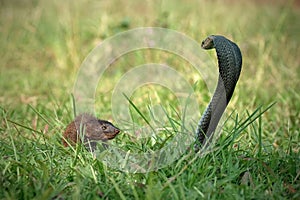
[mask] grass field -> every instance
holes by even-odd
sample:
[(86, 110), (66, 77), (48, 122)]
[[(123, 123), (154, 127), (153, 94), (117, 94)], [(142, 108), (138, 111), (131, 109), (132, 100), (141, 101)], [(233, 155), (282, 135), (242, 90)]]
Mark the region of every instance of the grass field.
[[(110, 1), (82, 0), (75, 1), (0, 1), (0, 127), (0, 199), (190, 199), (300, 199), (300, 128), (300, 90), (300, 9), (298, 1), (206, 1), (122, 1), (118, 0)], [(239, 81), (231, 102), (226, 111), (223, 133), (217, 142), (213, 151), (200, 157), (192, 152), (187, 152), (169, 166), (145, 173), (128, 173), (108, 167), (80, 146), (76, 149), (64, 148), (61, 144), (61, 135), (65, 127), (73, 119), (72, 90), (81, 64), (90, 51), (99, 43), (114, 35), (138, 27), (163, 27), (181, 32), (200, 43), (209, 34), (221, 34), (235, 41), (240, 47), (243, 54), (243, 67)], [(166, 63), (184, 75), (193, 86), (201, 111), (207, 104), (210, 98), (199, 77), (188, 63), (173, 56), (168, 57), (166, 52), (142, 50), (135, 53), (126, 55), (115, 61), (103, 76), (96, 92), (95, 105), (97, 116), (115, 122), (112, 115), (111, 104), (114, 86), (125, 72), (136, 66), (147, 63)], [(139, 125), (146, 122), (137, 111), (141, 112), (147, 120), (153, 104), (162, 104), (175, 124), (173, 130), (181, 127), (181, 122), (172, 111), (178, 103), (173, 93), (161, 87), (146, 85), (135, 91), (130, 99), (138, 109), (132, 109), (133, 116)], [(122, 145), (129, 150), (158, 149), (167, 144), (169, 135), (173, 136), (174, 132), (168, 132), (157, 138), (135, 143), (130, 136), (130, 129), (120, 134), (112, 143)], [(212, 50), (208, 55), (216, 62), (215, 54)]]

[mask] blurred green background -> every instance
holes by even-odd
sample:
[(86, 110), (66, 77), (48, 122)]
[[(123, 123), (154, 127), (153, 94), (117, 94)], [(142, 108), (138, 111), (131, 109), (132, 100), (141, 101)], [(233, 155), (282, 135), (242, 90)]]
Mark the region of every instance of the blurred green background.
[[(59, 107), (68, 106), (57, 115), (62, 120), (72, 112), (71, 105), (66, 103), (70, 98), (79, 67), (90, 51), (105, 39), (123, 31), (139, 27), (162, 27), (172, 29), (183, 33), (200, 43), (209, 34), (221, 34), (235, 41), (241, 48), (243, 55), (243, 67), (240, 79), (233, 99), (229, 106), (230, 111), (235, 110), (239, 113), (246, 109), (252, 110), (261, 105), (267, 105), (273, 102), (277, 102), (268, 121), (278, 125), (269, 127), (275, 132), (281, 126), (297, 127), (299, 120), (299, 96), (298, 92), (299, 78), (299, 37), (300, 29), (298, 1), (262, 1), (214, 1), (191, 1), (186, 2), (174, 1), (149, 1), (145, 2), (133, 1), (128, 2), (118, 1), (79, 1), (75, 3), (71, 1), (1, 1), (1, 65), (0, 86), (1, 92), (0, 101), (3, 109), (19, 112), (21, 121), (31, 120), (35, 114), (23, 113), (27, 104), (34, 106), (41, 105), (53, 110), (53, 102), (57, 103)], [(134, 57), (128, 56), (124, 62), (113, 66), (99, 88), (97, 106), (103, 117), (111, 118), (110, 103), (110, 96), (115, 83), (127, 69), (125, 65), (134, 67), (137, 63), (162, 62), (163, 58), (150, 57), (144, 56), (141, 62)], [(184, 73), (192, 85), (200, 79), (191, 70)], [(184, 70), (186, 63), (181, 67), (177, 64), (177, 70)], [(203, 94), (196, 92), (200, 101)], [(216, 58), (212, 52), (212, 59)]]

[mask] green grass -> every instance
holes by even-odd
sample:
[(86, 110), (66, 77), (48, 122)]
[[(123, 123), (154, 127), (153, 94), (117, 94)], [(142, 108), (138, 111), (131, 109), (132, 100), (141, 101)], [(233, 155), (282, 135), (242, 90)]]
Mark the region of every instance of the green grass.
[[(0, 8), (0, 106), (0, 199), (9, 199), (180, 199), (300, 199), (300, 155), (299, 150), (300, 97), (299, 93), (300, 77), (300, 63), (298, 57), (300, 53), (300, 8), (291, 2), (263, 3), (253, 3), (246, 1), (188, 1), (190, 3), (161, 1), (96, 1), (92, 0), (68, 1), (35, 1), (0, 1)], [(127, 173), (107, 167), (80, 146), (76, 149), (64, 148), (61, 144), (61, 135), (65, 127), (73, 119), (73, 110), (71, 94), (78, 70), (85, 57), (100, 42), (113, 35), (134, 28), (148, 26), (157, 26), (177, 30), (200, 42), (209, 34), (222, 34), (238, 43), (243, 53), (243, 70), (232, 100), (226, 111), (225, 122), (222, 134), (211, 153), (198, 157), (192, 152), (187, 152), (168, 167), (145, 173)], [(165, 52), (146, 50), (141, 50), (123, 56), (114, 62), (103, 76), (97, 89), (95, 106), (97, 115), (102, 118), (112, 120), (111, 97), (115, 85), (125, 72), (138, 65), (149, 63), (165, 63), (179, 71), (194, 86), (196, 101), (201, 102), (200, 109), (204, 109), (209, 99), (209, 95), (197, 74), (189, 63)], [(145, 151), (149, 149), (159, 149), (168, 143), (169, 138), (185, 129), (181, 121), (182, 113), (178, 113), (176, 109), (178, 103), (173, 93), (165, 88), (157, 86), (145, 86), (136, 90), (131, 98), (131, 113), (136, 123), (141, 125), (155, 115), (154, 105), (162, 105), (168, 114), (171, 130), (163, 132), (154, 140), (150, 138), (136, 143), (132, 135), (132, 124), (128, 124), (128, 130), (124, 131), (111, 143), (122, 146), (128, 150)], [(212, 61), (216, 61), (214, 52), (210, 52)]]

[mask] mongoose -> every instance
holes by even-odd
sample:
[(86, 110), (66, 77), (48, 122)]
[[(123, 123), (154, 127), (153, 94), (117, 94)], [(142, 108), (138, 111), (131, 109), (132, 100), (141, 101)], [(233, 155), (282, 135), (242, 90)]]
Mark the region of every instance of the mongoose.
[[(65, 132), (63, 133), (63, 137), (64, 137), (62, 141), (64, 146), (74, 145), (79, 142), (83, 142), (88, 151), (95, 151), (97, 143), (100, 140), (104, 142), (111, 139), (115, 138), (116, 136), (120, 131), (120, 130), (111, 123), (107, 121), (98, 119), (92, 115), (88, 114), (80, 114), (67, 126)], [(67, 139), (68, 143), (66, 141)]]

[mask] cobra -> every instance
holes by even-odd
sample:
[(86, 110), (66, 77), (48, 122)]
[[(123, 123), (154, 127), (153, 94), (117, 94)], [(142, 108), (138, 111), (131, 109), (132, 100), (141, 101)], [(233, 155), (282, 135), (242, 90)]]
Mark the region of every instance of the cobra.
[(225, 110), (231, 98), (235, 88), (237, 82), (239, 78), (242, 66), (242, 55), (240, 50), (238, 46), (233, 42), (229, 40), (223, 36), (217, 35), (208, 36), (202, 43), (201, 47), (206, 50), (214, 48), (216, 50), (218, 62), (219, 74), (217, 85), (214, 93), (208, 105), (199, 121), (196, 133), (195, 151), (199, 151), (201, 147), (202, 147), (211, 140), (213, 134), (219, 122), (221, 117)]

